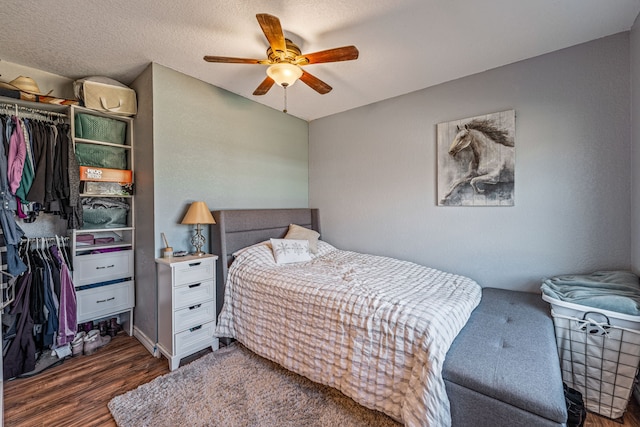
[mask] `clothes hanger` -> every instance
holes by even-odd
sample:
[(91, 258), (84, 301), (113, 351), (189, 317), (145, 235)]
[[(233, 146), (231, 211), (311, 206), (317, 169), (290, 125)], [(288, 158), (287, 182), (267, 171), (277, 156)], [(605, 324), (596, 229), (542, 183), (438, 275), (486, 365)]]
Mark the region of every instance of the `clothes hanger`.
[(31, 265), (30, 252), (31, 241), (32, 240), (28, 239), (25, 246), (25, 252), (23, 255), (24, 260), (26, 261), (28, 272), (31, 273)]
[(14, 278), (17, 277), (13, 275), (8, 272), (4, 271), (5, 270), (0, 270), (0, 273), (4, 275), (9, 277), (10, 278)]
[(67, 266), (67, 267), (70, 265), (69, 262), (65, 248), (66, 247), (65, 238), (66, 237), (55, 235), (57, 236), (55, 236), (58, 249), (58, 251), (63, 261)]

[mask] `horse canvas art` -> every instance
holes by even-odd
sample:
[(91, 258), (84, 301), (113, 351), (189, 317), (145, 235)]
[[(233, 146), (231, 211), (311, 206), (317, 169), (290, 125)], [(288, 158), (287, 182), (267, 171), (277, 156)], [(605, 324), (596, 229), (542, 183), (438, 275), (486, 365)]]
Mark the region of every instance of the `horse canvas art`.
[(438, 204), (444, 206), (512, 206), (514, 202), (514, 183), (515, 149), (514, 139), (515, 127), (515, 110), (507, 110), (502, 112), (437, 124), (438, 164)]

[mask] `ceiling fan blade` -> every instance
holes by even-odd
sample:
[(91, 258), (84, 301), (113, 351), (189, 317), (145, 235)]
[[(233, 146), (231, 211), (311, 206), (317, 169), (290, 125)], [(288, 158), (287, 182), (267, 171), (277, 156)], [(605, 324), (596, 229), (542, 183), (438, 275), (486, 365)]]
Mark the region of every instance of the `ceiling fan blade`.
[(275, 82), (271, 77), (267, 76), (262, 82), (256, 89), (253, 93), (254, 96), (264, 95), (268, 92)]
[(286, 44), (284, 34), (279, 19), (273, 15), (265, 14), (257, 14), (256, 16), (265, 36), (274, 52), (279, 51), (286, 53)]
[(208, 62), (223, 63), (231, 63), (254, 64), (259, 64), (260, 60), (255, 59), (243, 58), (238, 58), (218, 56), (204, 56), (204, 60)]
[(316, 91), (321, 94), (325, 94), (331, 91), (332, 87), (327, 84), (316, 77), (303, 70), (303, 74), (300, 78), (300, 80)]
[(306, 58), (309, 64), (333, 62), (353, 60), (357, 59), (359, 55), (359, 52), (355, 46), (343, 46), (345, 47), (336, 48), (309, 54), (300, 55), (296, 60), (299, 58)]

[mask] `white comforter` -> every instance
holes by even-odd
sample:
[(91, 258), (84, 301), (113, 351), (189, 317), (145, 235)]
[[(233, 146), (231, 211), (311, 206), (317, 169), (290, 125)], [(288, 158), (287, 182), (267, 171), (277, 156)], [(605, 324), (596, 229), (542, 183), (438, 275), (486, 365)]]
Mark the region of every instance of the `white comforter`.
[(234, 338), (256, 353), (314, 381), (334, 387), (364, 406), (381, 411), (408, 426), (446, 426), (451, 425), (449, 403), (441, 373), (445, 356), (452, 342), (481, 299), (481, 287), (469, 278), (394, 259), (339, 250), (320, 240), (318, 253), (311, 261), (293, 264), (277, 265), (267, 244), (250, 247), (238, 254), (229, 270), (223, 309), (218, 319), (217, 336)]

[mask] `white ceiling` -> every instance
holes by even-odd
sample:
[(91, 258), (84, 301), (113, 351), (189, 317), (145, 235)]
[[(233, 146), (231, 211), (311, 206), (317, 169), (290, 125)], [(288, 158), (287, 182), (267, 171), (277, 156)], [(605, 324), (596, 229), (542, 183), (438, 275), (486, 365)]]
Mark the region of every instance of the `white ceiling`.
[(307, 53), (353, 44), (360, 50), (360, 58), (355, 61), (309, 65), (305, 69), (334, 88), (330, 93), (321, 96), (300, 81), (287, 90), (289, 113), (306, 120), (315, 119), (570, 46), (630, 29), (640, 10), (640, 0), (348, 0), (180, 0), (3, 0), (0, 12), (0, 59), (72, 78), (97, 75), (108, 76), (129, 85), (150, 62), (155, 62), (279, 110), (284, 107), (283, 89), (275, 85), (266, 96), (253, 96), (252, 92), (264, 78), (266, 66), (260, 65), (206, 63), (203, 55), (229, 56), (264, 59), (268, 45), (255, 17), (258, 12), (279, 16), (284, 32)]

